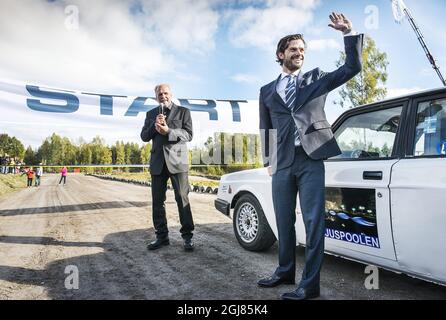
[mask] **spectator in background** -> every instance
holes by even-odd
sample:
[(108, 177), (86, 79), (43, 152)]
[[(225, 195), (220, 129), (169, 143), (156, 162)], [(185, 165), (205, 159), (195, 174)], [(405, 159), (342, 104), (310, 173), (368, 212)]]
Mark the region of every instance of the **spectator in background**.
[(15, 163), (14, 158), (11, 158), (9, 163), (10, 173), (15, 174)]
[(19, 160), (16, 161), (15, 173), (18, 174), (21, 172), (21, 168), (24, 164), (25, 163)]
[(1, 166), (1, 173), (6, 175), (7, 171), (8, 160), (6, 156), (4, 157), (2, 157), (1, 160), (0, 164)]
[(63, 185), (67, 184), (66, 183), (67, 171), (67, 167), (65, 166), (61, 169), (60, 174), (61, 172), (61, 177), (59, 182), (59, 186), (61, 183), (63, 179)]
[(36, 187), (40, 186), (41, 181), (41, 177), (43, 174), (43, 170), (42, 163), (39, 163), (39, 167), (37, 168), (36, 173), (35, 185)]
[(27, 187), (32, 187), (32, 185), (34, 177), (34, 172), (32, 167), (30, 168), (25, 168), (24, 173), (23, 171), (22, 175), (26, 174), (27, 176)]

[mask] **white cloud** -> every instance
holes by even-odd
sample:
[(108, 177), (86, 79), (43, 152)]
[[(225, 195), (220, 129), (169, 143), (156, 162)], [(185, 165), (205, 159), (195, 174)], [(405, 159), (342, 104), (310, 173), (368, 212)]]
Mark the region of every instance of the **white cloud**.
[(339, 50), (343, 49), (339, 42), (333, 39), (320, 39), (318, 40), (312, 40), (308, 41), (308, 49), (314, 51), (321, 51), (333, 49)]
[(231, 79), (236, 82), (241, 83), (254, 84), (259, 82), (259, 77), (254, 75), (248, 74), (237, 74), (233, 76), (232, 75)]
[(282, 37), (287, 34), (298, 33), (302, 33), (305, 29), (313, 20), (313, 11), (320, 2), (317, 0), (265, 0), (262, 7), (249, 7), (244, 9), (228, 11), (226, 15), (230, 22), (229, 35), (231, 42), (235, 45), (241, 47), (253, 46), (269, 50)]
[(2, 1), (0, 5), (0, 36), (3, 40), (0, 44), (0, 63), (4, 72), (4, 77), (20, 80), (70, 88), (105, 91), (128, 90), (139, 91), (152, 86), (151, 79), (163, 72), (168, 64), (169, 58), (164, 56), (161, 49), (145, 42), (143, 33), (132, 20), (127, 8), (121, 1), (93, 1), (78, 0), (70, 2), (79, 8), (79, 30), (70, 30), (65, 27), (66, 16), (64, 11), (65, 2), (50, 3), (45, 1)]
[(313, 9), (319, 5), (320, 1), (318, 0), (267, 0), (267, 5), (271, 7), (286, 6), (292, 7), (296, 7), (307, 10), (308, 9)]
[[(150, 92), (154, 85), (161, 78), (180, 72), (183, 67), (177, 57), (179, 52), (203, 52), (214, 49), (214, 36), (217, 26), (218, 16), (204, 0), (168, 1), (145, 1), (142, 13), (131, 12), (130, 7), (138, 2), (111, 0), (67, 0), (51, 2), (43, 0), (25, 0), (19, 1), (5, 0), (0, 2), (0, 52), (1, 78), (44, 84), (49, 86), (118, 94), (143, 94)], [(79, 11), (79, 30), (66, 29), (66, 22), (73, 15), (64, 13), (67, 5), (75, 5)]]
[(176, 74), (176, 78), (183, 81), (194, 82), (199, 82), (203, 80), (198, 76), (194, 74), (191, 74), (178, 72)]
[(165, 44), (169, 48), (176, 50), (186, 50), (199, 53), (206, 52), (215, 48), (214, 34), (216, 33), (218, 26), (219, 14), (211, 8), (212, 2), (204, 0), (171, 0), (167, 1), (161, 0), (142, 0), (142, 7), (144, 14), (143, 26), (155, 34), (158, 41)]

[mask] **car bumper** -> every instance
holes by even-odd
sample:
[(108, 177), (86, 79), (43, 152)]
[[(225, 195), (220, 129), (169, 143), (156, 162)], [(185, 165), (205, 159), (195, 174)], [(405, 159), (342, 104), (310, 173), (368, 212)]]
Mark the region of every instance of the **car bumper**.
[(214, 202), (215, 208), (222, 213), (227, 216), (231, 215), (230, 214), (230, 205), (227, 201), (220, 199), (216, 199)]

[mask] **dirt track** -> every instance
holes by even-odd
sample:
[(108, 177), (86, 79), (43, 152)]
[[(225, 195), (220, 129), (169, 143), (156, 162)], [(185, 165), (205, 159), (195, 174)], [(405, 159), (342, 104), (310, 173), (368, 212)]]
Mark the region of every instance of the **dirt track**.
[[(150, 213), (150, 188), (77, 175), (68, 177), (66, 186), (58, 186), (57, 176), (44, 176), (42, 187), (23, 190), (19, 192), (0, 197), (0, 299), (277, 299), (281, 293), (293, 290), (295, 286), (284, 286), (272, 289), (257, 288), (256, 281), (274, 270), (277, 260), (277, 245), (264, 253), (247, 252), (239, 246), (233, 234), (231, 221), (215, 210), (212, 204), (216, 196), (191, 193), (190, 197), (196, 226), (195, 235), (196, 250), (191, 253), (183, 252), (179, 231), (179, 222), (173, 192), (168, 191), (167, 206), (171, 245), (154, 252), (146, 251), (146, 245), (154, 235)], [(322, 273), (322, 299), (446, 299), (446, 288), (404, 276), (384, 271), (380, 271), (380, 290), (366, 290), (364, 286), (365, 273), (363, 265), (327, 255)], [(72, 265), (79, 269), (79, 290), (69, 290), (65, 288), (65, 268)], [(303, 249), (298, 249), (297, 273), (300, 277), (304, 256)]]

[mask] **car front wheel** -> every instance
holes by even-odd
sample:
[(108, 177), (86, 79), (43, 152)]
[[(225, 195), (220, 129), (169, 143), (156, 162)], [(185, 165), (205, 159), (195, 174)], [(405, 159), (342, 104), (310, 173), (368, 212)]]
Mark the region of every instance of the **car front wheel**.
[(245, 194), (238, 199), (235, 206), (233, 218), (233, 224), (235, 236), (242, 247), (250, 251), (262, 251), (266, 250), (272, 246), (276, 240), (275, 236), (270, 227), (268, 222), (258, 201), (252, 194)]

